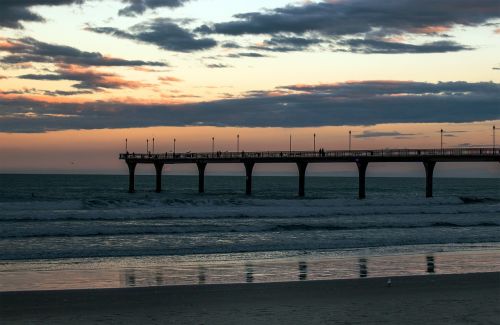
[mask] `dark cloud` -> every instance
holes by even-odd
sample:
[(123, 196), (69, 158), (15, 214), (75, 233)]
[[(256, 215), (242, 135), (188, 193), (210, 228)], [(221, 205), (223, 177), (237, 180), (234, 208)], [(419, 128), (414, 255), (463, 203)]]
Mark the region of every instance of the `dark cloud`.
[(174, 8), (182, 6), (190, 0), (123, 0), (123, 2), (130, 4), (119, 11), (119, 15), (129, 16), (133, 16), (144, 13), (148, 9), (154, 9), (162, 7)]
[(98, 52), (87, 52), (68, 46), (45, 43), (32, 38), (21, 38), (19, 39), (8, 39), (4, 42), (0, 42), (0, 52), (5, 52), (9, 54), (0, 58), (0, 63), (11, 64), (16, 64), (36, 62), (47, 63), (57, 63), (74, 64), (82, 66), (167, 66), (164, 62), (133, 60), (128, 60), (117, 58), (107, 57)]
[(56, 81), (63, 80), (77, 81), (77, 83), (71, 86), (77, 89), (90, 89), (98, 91), (105, 89), (136, 88), (138, 88), (145, 85), (139, 82), (125, 80), (115, 74), (102, 72), (87, 68), (83, 68), (78, 66), (62, 66), (53, 74), (27, 74), (18, 76), (20, 79)]
[(265, 55), (260, 53), (254, 52), (243, 52), (239, 53), (236, 53), (228, 54), (227, 57), (232, 58), (237, 58), (246, 57), (253, 58), (268, 57)]
[(215, 47), (217, 43), (214, 39), (208, 38), (198, 38), (195, 33), (182, 27), (176, 22), (170, 19), (156, 19), (149, 22), (136, 25), (132, 27), (129, 31), (125, 31), (111, 27), (87, 27), (87, 30), (102, 34), (106, 34), (121, 38), (129, 39), (146, 43), (153, 44), (163, 49), (178, 52), (191, 52), (208, 49)]
[(357, 0), (326, 1), (318, 3), (307, 3), (301, 6), (287, 6), (262, 13), (258, 12), (245, 13), (236, 15), (237, 20), (223, 23), (217, 23), (205, 29), (217, 33), (230, 35), (292, 33), (301, 34), (312, 31), (327, 35), (352, 35), (370, 32), (374, 30), (382, 31), (386, 35), (405, 33), (426, 34), (434, 34), (438, 32), (457, 25), (471, 26), (485, 23), (490, 20), (500, 17), (500, 3), (496, 0), (477, 0), (472, 2), (468, 0), (409, 0), (387, 1)]
[(387, 54), (410, 53), (438, 53), (453, 52), (473, 49), (470, 47), (464, 46), (452, 41), (439, 41), (417, 45), (410, 44), (369, 39), (350, 39), (336, 43), (339, 45), (347, 46), (347, 52), (370, 54)]
[(70, 96), (86, 94), (91, 94), (94, 92), (89, 90), (69, 91), (57, 90), (55, 91), (44, 91), (43, 94), (47, 96)]
[(211, 68), (227, 68), (232, 67), (232, 66), (220, 63), (214, 63), (210, 64), (206, 64), (206, 67)]
[[(78, 4), (82, 4), (90, 0), (0, 0), (0, 27), (19, 29), (23, 28), (22, 22), (44, 22), (45, 20), (42, 16), (32, 11), (31, 7), (36, 6), (54, 6)], [(142, 14), (148, 9), (154, 9), (163, 7), (172, 8), (180, 7), (191, 0), (123, 0), (121, 1), (127, 5), (119, 11), (119, 15), (132, 16)]]
[(222, 48), (227, 48), (234, 49), (241, 48), (242, 46), (234, 42), (226, 42), (221, 45)]
[[(387, 81), (366, 81), (314, 86), (290, 86), (279, 88), (281, 94), (260, 92), (259, 95), (205, 102), (174, 105), (170, 104), (136, 104), (109, 102), (50, 104), (24, 98), (10, 99), (0, 96), (0, 132), (41, 132), (49, 130), (141, 127), (152, 126), (175, 126), (198, 125), (255, 127), (296, 127), (336, 125), (372, 125), (384, 123), (456, 123), (492, 120), (498, 119), (498, 103), (500, 99), (500, 84), (489, 82), (475, 83), (455, 82), (430, 83)], [(67, 114), (73, 117), (58, 118), (59, 114)]]
[(396, 131), (386, 132), (388, 131), (375, 131), (367, 130), (360, 133), (362, 134), (357, 134), (353, 135), (353, 137), (358, 138), (367, 138), (388, 137), (408, 138), (412, 136), (415, 136), (417, 134), (407, 133), (403, 133)]
[[(451, 42), (443, 41), (419, 44), (411, 44), (387, 41), (393, 38), (411, 35), (441, 36), (447, 38), (445, 32), (456, 26), (476, 26), (487, 23), (492, 20), (500, 18), (500, 2), (496, 0), (479, 0), (471, 2), (470, 0), (410, 0), (388, 1), (358, 0), (341, 0), (316, 3), (307, 2), (303, 5), (291, 5), (262, 12), (252, 12), (235, 15), (236, 20), (210, 25), (203, 25), (195, 30), (201, 33), (213, 33), (238, 36), (248, 34), (280, 35), (281, 34), (304, 35), (313, 33), (321, 36), (327, 42), (339, 42), (354, 52), (365, 53), (435, 53), (468, 50), (469, 47)], [(297, 49), (297, 43), (282, 47), (277, 43), (267, 49), (285, 52)], [(303, 49), (310, 45), (302, 44)]]
[(317, 38), (313, 38), (297, 37), (289, 36), (277, 35), (268, 40), (264, 41), (263, 45), (254, 46), (250, 47), (251, 49), (278, 52), (285, 52), (300, 51), (305, 50), (311, 46), (319, 44), (324, 42), (324, 40)]
[(84, 2), (84, 0), (2, 0), (0, 3), (0, 27), (19, 29), (23, 28), (22, 22), (42, 22), (45, 20), (41, 16), (33, 12), (30, 7), (39, 5), (48, 6), (53, 6), (75, 4), (80, 4)]

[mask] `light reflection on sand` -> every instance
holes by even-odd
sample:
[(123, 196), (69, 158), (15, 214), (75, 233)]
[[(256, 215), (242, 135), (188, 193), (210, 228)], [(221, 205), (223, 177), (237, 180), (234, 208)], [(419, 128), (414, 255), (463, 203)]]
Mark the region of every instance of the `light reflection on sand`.
[(4, 262), (0, 264), (0, 291), (46, 290), (61, 289), (106, 288), (182, 285), (198, 285), (222, 283), (252, 283), (341, 279), (413, 275), (467, 273), (500, 271), (500, 249), (451, 252), (436, 252), (425, 254), (386, 255), (372, 256), (334, 256), (299, 253), (281, 258), (269, 258), (269, 253), (263, 253), (262, 258), (257, 258), (258, 254), (253, 253), (249, 261), (247, 254), (214, 256), (166, 257), (96, 259), (86, 259), (62, 261)]

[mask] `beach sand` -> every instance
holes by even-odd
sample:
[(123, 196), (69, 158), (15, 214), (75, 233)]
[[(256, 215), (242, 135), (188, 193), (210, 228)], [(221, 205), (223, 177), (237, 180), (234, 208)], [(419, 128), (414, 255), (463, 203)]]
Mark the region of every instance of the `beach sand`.
[(14, 292), (0, 292), (0, 320), (2, 324), (83, 324), (94, 323), (117, 324), (498, 324), (500, 317), (500, 273), (416, 276), (392, 278), (392, 287), (386, 287), (387, 278), (371, 278), (350, 280), (308, 281), (278, 283), (178, 286), (116, 289)]

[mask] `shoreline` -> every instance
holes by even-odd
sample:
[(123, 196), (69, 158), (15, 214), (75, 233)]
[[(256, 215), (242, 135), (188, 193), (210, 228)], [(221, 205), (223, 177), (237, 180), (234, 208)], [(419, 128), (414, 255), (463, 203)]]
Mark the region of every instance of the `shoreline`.
[(483, 324), (493, 324), (500, 314), (500, 272), (463, 274), (403, 276), (392, 278), (392, 287), (387, 287), (387, 278), (346, 279), (242, 284), (214, 284), (102, 289), (0, 292), (0, 317), (8, 323), (49, 323), (54, 324), (99, 322), (126, 323), (225, 324), (238, 323), (243, 324), (266, 323), (270, 324), (287, 323), (303, 323), (316, 324), (334, 322), (365, 323), (419, 324), (424, 322), (434, 324), (465, 324), (474, 321)]

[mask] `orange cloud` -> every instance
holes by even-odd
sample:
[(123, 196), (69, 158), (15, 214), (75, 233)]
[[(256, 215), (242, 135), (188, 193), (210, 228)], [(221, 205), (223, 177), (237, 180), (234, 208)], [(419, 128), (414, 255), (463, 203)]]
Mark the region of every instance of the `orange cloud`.
[(180, 82), (184, 80), (174, 77), (166, 76), (164, 77), (159, 77), (158, 80), (162, 81), (164, 83), (168, 84), (174, 82)]
[(446, 32), (450, 30), (451, 28), (448, 26), (427, 26), (425, 27), (415, 28), (411, 30), (411, 31), (415, 33), (428, 34), (437, 34)]

